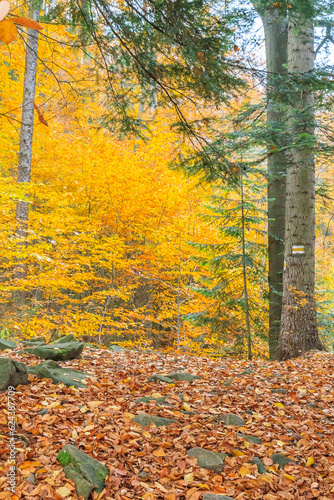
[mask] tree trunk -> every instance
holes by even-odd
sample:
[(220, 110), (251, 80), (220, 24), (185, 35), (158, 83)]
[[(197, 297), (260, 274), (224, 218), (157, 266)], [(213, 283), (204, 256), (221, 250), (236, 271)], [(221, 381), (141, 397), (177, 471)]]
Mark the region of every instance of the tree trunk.
[(269, 267), (268, 271), (269, 291), (269, 355), (272, 360), (278, 345), (282, 305), (284, 254), (285, 220), (286, 190), (286, 176), (287, 158), (285, 152), (280, 150), (285, 145), (286, 115), (286, 107), (279, 98), (279, 93), (282, 86), (281, 78), (287, 71), (287, 45), (288, 41), (287, 18), (279, 16), (278, 11), (267, 10), (261, 13), (265, 35), (267, 75), (267, 124), (270, 141), (268, 148), (267, 170), (268, 174), (268, 259)]
[[(294, 83), (290, 97), (289, 128), (291, 144), (296, 145), (291, 151), (286, 181), (287, 197), (286, 206), (285, 266), (283, 278), (283, 301), (280, 336), (275, 358), (279, 360), (283, 360), (299, 356), (312, 349), (324, 349), (318, 335), (314, 292), (315, 282), (315, 178), (314, 131), (314, 94), (312, 89), (306, 87), (301, 78), (298, 83)], [(300, 13), (289, 20), (288, 33), (288, 61), (289, 73), (300, 77), (311, 72), (314, 68), (314, 41), (313, 24)]]
[[(37, 55), (38, 47), (38, 31), (29, 28), (27, 38), (25, 69), (23, 98), (22, 105), (22, 112), (18, 168), (17, 183), (30, 183), (33, 132), (35, 88), (36, 84)], [(18, 240), (18, 248), (21, 255), (17, 260), (14, 272), (14, 276), (16, 280), (21, 280), (25, 278), (26, 274), (26, 268), (24, 252), (26, 245), (29, 211), (28, 194), (26, 194), (24, 200), (18, 200), (16, 207), (16, 236)], [(19, 290), (16, 295), (18, 300), (22, 303), (25, 299), (25, 294), (23, 290)], [(30, 11), (30, 16), (37, 21), (38, 13)]]

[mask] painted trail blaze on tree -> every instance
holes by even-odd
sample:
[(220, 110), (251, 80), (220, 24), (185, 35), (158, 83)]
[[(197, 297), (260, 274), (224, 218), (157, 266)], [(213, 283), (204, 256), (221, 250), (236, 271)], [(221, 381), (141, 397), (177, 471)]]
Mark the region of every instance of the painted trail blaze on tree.
[(283, 304), (280, 337), (276, 357), (281, 360), (299, 356), (312, 349), (324, 349), (319, 339), (317, 327), (316, 304), (314, 295), (315, 279), (315, 173), (314, 136), (314, 93), (311, 86), (301, 88), (303, 77), (314, 70), (314, 42), (313, 23), (301, 12), (295, 12), (290, 17), (288, 31), (288, 59), (289, 73), (296, 75), (290, 97), (290, 114), (288, 123), (291, 141), (294, 146), (291, 151), (286, 180), (287, 191), (286, 210), (285, 265), (283, 280)]

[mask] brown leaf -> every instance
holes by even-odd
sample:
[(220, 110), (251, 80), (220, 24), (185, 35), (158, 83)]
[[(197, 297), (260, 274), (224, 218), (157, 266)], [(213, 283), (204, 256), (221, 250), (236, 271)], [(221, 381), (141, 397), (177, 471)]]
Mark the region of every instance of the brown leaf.
[(36, 30), (40, 30), (44, 28), (36, 21), (26, 17), (15, 17), (11, 20), (16, 24), (18, 24), (22, 26)]
[(43, 124), (47, 126), (48, 126), (48, 124), (38, 106), (34, 103), (34, 107), (37, 112), (39, 121)]

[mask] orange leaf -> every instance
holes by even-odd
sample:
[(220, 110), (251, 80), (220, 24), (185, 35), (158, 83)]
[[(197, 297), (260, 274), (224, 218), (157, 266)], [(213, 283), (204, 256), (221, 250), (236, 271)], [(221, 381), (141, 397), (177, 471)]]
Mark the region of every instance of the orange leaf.
[(4, 19), (5, 15), (6, 16), (9, 11), (10, 5), (8, 4), (10, 3), (5, 0), (0, 2), (0, 20)]
[(17, 35), (17, 30), (15, 25), (12, 21), (8, 20), (3, 20), (1, 21), (0, 22), (0, 39), (3, 43), (8, 44), (16, 39)]
[(156, 457), (160, 457), (165, 456), (165, 452), (163, 450), (159, 449), (158, 449), (154, 451), (153, 450), (153, 455), (158, 456)]
[(48, 126), (48, 124), (46, 120), (44, 118), (43, 114), (40, 110), (40, 109), (34, 102), (34, 107), (37, 112), (39, 121), (43, 124), (47, 126)]
[(23, 17), (16, 17), (11, 20), (16, 24), (18, 24), (25, 27), (37, 30), (40, 30), (44, 28), (36, 21), (29, 18)]

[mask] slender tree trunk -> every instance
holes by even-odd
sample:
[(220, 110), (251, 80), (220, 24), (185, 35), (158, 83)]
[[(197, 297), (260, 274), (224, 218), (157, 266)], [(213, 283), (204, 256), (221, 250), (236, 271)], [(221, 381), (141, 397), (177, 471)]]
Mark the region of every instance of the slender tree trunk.
[[(27, 38), (25, 69), (21, 125), (17, 183), (22, 184), (26, 184), (30, 183), (33, 132), (35, 88), (36, 84), (37, 57), (38, 45), (38, 31), (29, 28)], [(26, 274), (25, 254), (28, 225), (29, 211), (28, 194), (26, 194), (24, 200), (18, 200), (16, 207), (16, 236), (18, 240), (18, 244), (21, 255), (18, 259), (15, 267), (14, 274), (16, 280), (21, 280), (25, 278)], [(25, 299), (25, 294), (23, 290), (17, 292), (17, 299), (22, 303)], [(38, 12), (30, 10), (30, 17), (37, 20), (38, 16)]]
[(242, 240), (242, 267), (244, 295), (245, 309), (246, 332), (247, 342), (247, 347), (248, 359), (251, 360), (252, 359), (251, 336), (250, 315), (249, 310), (249, 300), (247, 278), (246, 253), (245, 225), (245, 220), (244, 197), (244, 191), (243, 176), (242, 169), (240, 169), (240, 178), (241, 200), (241, 218)]
[[(291, 143), (297, 145), (291, 150), (290, 161), (287, 172), (286, 230), (285, 243), (285, 266), (283, 280), (283, 302), (280, 337), (275, 359), (283, 360), (299, 356), (312, 349), (324, 349), (319, 339), (317, 327), (316, 306), (314, 294), (315, 280), (315, 179), (314, 130), (314, 93), (302, 82), (295, 84), (290, 96), (289, 129)], [(300, 13), (298, 17), (294, 12), (294, 17), (289, 20), (288, 35), (288, 59), (289, 73), (302, 76), (311, 72), (314, 68), (314, 39), (313, 24)]]
[(287, 158), (285, 152), (279, 150), (284, 147), (286, 123), (286, 107), (278, 97), (282, 87), (282, 77), (287, 71), (287, 46), (288, 40), (287, 19), (279, 16), (277, 11), (268, 10), (261, 13), (265, 35), (267, 76), (267, 120), (268, 134), (271, 143), (268, 147), (267, 169), (268, 175), (268, 261), (269, 267), (268, 271), (269, 293), (269, 357), (273, 359), (278, 344), (282, 306), (284, 251), (285, 223), (286, 188), (286, 176)]

